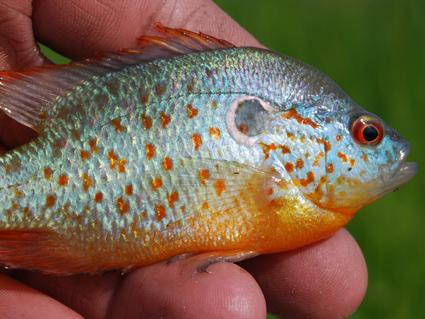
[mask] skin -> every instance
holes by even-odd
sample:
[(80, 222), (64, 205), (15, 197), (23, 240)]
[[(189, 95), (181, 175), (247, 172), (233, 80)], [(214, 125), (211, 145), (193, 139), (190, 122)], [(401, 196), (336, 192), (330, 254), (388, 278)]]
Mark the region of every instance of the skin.
[[(339, 318), (349, 316), (359, 305), (364, 296), (367, 285), (367, 271), (365, 262), (359, 247), (347, 231), (341, 230), (331, 238), (316, 244), (291, 252), (260, 256), (237, 265), (232, 263), (221, 263), (210, 266), (209, 273), (195, 273), (196, 268), (205, 256), (195, 256), (169, 264), (165, 262), (138, 269), (124, 275), (114, 272), (93, 276), (80, 275), (65, 277), (54, 277), (26, 271), (10, 271), (0, 275), (0, 317), (15, 318), (184, 318), (264, 318), (268, 311), (290, 318)], [(46, 1), (2, 0), (0, 4), (0, 70), (17, 70), (48, 63), (38, 50), (35, 43), (39, 41), (72, 58), (77, 59), (92, 55), (96, 52), (135, 46), (137, 36), (152, 32), (152, 24), (157, 21), (172, 27), (179, 27), (202, 32), (225, 39), (241, 46), (261, 46), (258, 42), (212, 2), (207, 0), (153, 1), (140, 1), (136, 0), (118, 1), (101, 0), (95, 1)], [(3, 152), (26, 142), (35, 135), (32, 131), (17, 124), (0, 113), (0, 151)]]

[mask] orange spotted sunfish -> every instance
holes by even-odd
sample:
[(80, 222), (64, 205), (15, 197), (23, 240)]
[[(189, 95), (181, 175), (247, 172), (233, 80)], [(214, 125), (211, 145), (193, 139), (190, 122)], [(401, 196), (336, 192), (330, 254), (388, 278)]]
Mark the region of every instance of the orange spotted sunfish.
[(139, 47), (108, 54), (67, 65), (44, 66), (24, 71), (0, 72), (0, 109), (10, 117), (38, 132), (36, 140), (0, 156), (0, 263), (13, 268), (32, 269), (55, 274), (90, 273), (141, 266), (187, 254), (209, 253), (210, 261), (221, 260), (235, 261), (260, 254), (291, 250), (328, 237), (346, 224), (360, 208), (407, 182), (416, 173), (416, 165), (405, 161), (409, 151), (408, 143), (378, 117), (361, 108), (324, 74), (298, 60), (263, 49), (238, 48), (227, 42), (207, 35), (158, 25), (161, 37), (146, 36), (139, 39)]

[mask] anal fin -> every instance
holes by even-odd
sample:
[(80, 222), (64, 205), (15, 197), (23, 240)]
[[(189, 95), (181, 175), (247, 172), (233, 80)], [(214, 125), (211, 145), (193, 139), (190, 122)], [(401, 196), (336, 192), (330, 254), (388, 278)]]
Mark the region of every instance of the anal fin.
[(34, 230), (0, 230), (0, 263), (8, 267), (35, 270), (39, 270), (45, 273), (63, 275), (79, 272), (86, 272), (89, 270), (85, 265), (83, 254), (69, 247), (52, 231), (42, 229)]
[(198, 265), (197, 270), (198, 273), (212, 273), (207, 269), (212, 265), (218, 263), (230, 262), (233, 263), (239, 262), (247, 259), (255, 257), (259, 255), (259, 253), (254, 251), (225, 251), (221, 252), (219, 251), (217, 252), (213, 252), (207, 255), (205, 260)]

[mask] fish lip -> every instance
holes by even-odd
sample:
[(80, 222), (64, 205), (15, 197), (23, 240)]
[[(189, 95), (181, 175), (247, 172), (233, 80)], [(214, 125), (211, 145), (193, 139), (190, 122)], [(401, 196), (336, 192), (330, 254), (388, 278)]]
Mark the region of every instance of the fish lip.
[(394, 173), (389, 176), (388, 180), (389, 184), (387, 188), (388, 192), (393, 191), (398, 189), (398, 187), (406, 183), (415, 176), (418, 170), (418, 165), (414, 162), (408, 162), (406, 161), (411, 149), (410, 144), (406, 142), (405, 147), (400, 151), (399, 166), (395, 169)]

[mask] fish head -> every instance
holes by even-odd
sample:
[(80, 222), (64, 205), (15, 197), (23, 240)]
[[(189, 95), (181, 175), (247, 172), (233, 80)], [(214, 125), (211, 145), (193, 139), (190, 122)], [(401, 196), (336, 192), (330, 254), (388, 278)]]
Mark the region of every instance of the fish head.
[[(291, 181), (305, 197), (321, 208), (332, 211), (352, 215), (361, 208), (386, 194), (395, 190), (412, 178), (418, 169), (415, 163), (406, 162), (410, 149), (410, 144), (378, 116), (366, 111), (349, 99), (337, 100), (334, 95), (331, 99), (324, 99), (314, 106), (292, 108), (286, 111), (272, 113), (273, 123), (269, 132), (263, 136), (261, 145), (266, 159), (271, 162), (274, 170), (290, 177)], [(333, 103), (331, 107), (326, 103)]]
[(367, 111), (356, 103), (331, 79), (316, 69), (300, 61), (285, 56), (275, 67), (277, 75), (263, 78), (267, 85), (268, 100), (262, 102), (262, 108), (258, 106), (258, 114), (256, 123), (261, 123), (254, 134), (259, 134), (256, 142), (263, 148), (264, 160), (269, 162), (283, 180), (287, 175), (303, 196), (321, 208), (351, 215), (361, 208), (388, 193), (395, 190), (414, 176), (417, 170), (416, 164), (405, 162), (410, 150), (409, 143), (379, 117)]
[(406, 162), (410, 149), (409, 143), (397, 132), (376, 115), (365, 110), (352, 101), (347, 101), (338, 107), (338, 112), (333, 112), (332, 116), (327, 116), (322, 119), (322, 139), (326, 142), (325, 149), (325, 182), (322, 196), (312, 196), (317, 204), (328, 209), (349, 214), (353, 214), (359, 209), (390, 192), (397, 190), (400, 186), (408, 181), (416, 174), (417, 168), (415, 163)]

